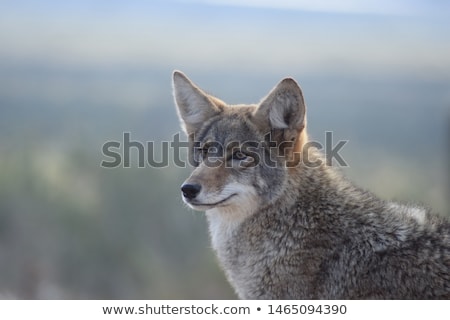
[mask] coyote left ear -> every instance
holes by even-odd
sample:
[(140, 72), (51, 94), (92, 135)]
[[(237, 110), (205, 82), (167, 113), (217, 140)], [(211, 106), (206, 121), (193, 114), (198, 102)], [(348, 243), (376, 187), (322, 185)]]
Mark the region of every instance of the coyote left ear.
[(306, 125), (306, 108), (301, 89), (294, 79), (290, 78), (286, 78), (281, 81), (262, 101), (259, 106), (254, 112), (254, 121), (264, 133), (271, 132), (278, 129), (282, 132), (284, 141), (295, 141)]
[(173, 89), (179, 117), (180, 118), (182, 127), (188, 136), (193, 135), (198, 128), (209, 118), (220, 112), (220, 105), (221, 101), (205, 93), (199, 88), (180, 71), (174, 71), (173, 76)]

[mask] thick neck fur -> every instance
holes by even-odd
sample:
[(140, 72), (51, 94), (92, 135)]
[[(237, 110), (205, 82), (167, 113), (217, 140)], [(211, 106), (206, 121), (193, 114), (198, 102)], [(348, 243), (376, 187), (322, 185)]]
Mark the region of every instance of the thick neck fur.
[[(238, 208), (222, 209), (218, 208), (207, 211), (212, 244), (225, 271), (231, 283), (244, 283), (243, 288), (253, 288), (251, 283), (245, 284), (248, 278), (241, 278), (241, 274), (248, 272), (252, 273), (252, 264), (261, 259), (267, 259), (268, 266), (278, 259), (273, 254), (284, 256), (283, 251), (295, 247), (303, 248), (311, 245), (315, 239), (308, 239), (315, 233), (314, 229), (320, 227), (323, 220), (334, 219), (330, 216), (330, 212), (339, 211), (339, 208), (353, 202), (357, 205), (357, 194), (353, 199), (352, 192), (360, 194), (365, 192), (359, 190), (342, 178), (336, 178), (341, 175), (336, 169), (326, 166), (323, 157), (319, 152), (312, 155), (317, 160), (322, 159), (322, 164), (318, 167), (312, 168), (300, 163), (294, 168), (290, 168), (280, 197), (273, 202), (265, 204), (259, 203), (254, 199), (251, 205), (242, 210)], [(314, 254), (311, 259), (304, 257), (304, 268), (297, 270), (298, 275), (304, 289), (305, 294), (314, 288), (315, 284), (309, 281), (303, 282), (301, 279), (313, 279), (325, 255), (321, 255), (320, 250), (327, 250), (332, 247), (330, 238), (320, 243), (324, 248), (314, 248)], [(236, 290), (241, 299), (247, 297), (239, 285)], [(304, 243), (299, 243), (300, 239), (304, 239)], [(341, 204), (336, 199), (343, 199)], [(249, 254), (240, 254), (247, 251)], [(241, 260), (244, 255), (246, 259)]]
[[(272, 202), (264, 202), (264, 197), (252, 195), (244, 202), (248, 205), (225, 209), (218, 208), (207, 211), (213, 248), (229, 280), (240, 298), (283, 299), (320, 299), (444, 297), (448, 298), (448, 291), (441, 291), (443, 278), (439, 272), (449, 272), (439, 255), (432, 256), (429, 244), (422, 239), (431, 239), (442, 246), (435, 250), (448, 250), (448, 240), (442, 239), (440, 234), (448, 232), (449, 225), (443, 223), (436, 217), (431, 217), (425, 209), (418, 207), (410, 207), (381, 200), (369, 192), (359, 188), (343, 177), (338, 169), (327, 166), (323, 157), (319, 152), (312, 152), (310, 160), (322, 160), (322, 164), (316, 167), (307, 166), (302, 162), (289, 169), (279, 197)], [(430, 262), (418, 259), (427, 265), (422, 267), (413, 261), (404, 262), (398, 250), (405, 250), (407, 255), (427, 256)], [(404, 279), (412, 269), (417, 276), (406, 285)], [(389, 262), (385, 270), (371, 264), (381, 258), (384, 264)], [(435, 268), (439, 270), (432, 274), (424, 274), (422, 268)], [(431, 280), (437, 288), (434, 292), (427, 289)], [(402, 276), (390, 277), (389, 273), (395, 273), (403, 270)], [(368, 272), (373, 273), (373, 278), (366, 278)]]
[[(332, 167), (326, 166), (324, 157), (321, 153), (312, 151), (310, 158), (310, 162), (321, 161), (321, 165), (317, 167), (309, 167), (301, 162), (295, 167), (288, 168), (288, 174), (280, 197), (273, 202), (264, 203), (255, 195), (248, 197), (246, 205), (222, 208), (214, 208), (206, 212), (210, 228), (210, 233), (213, 247), (220, 255), (220, 251), (234, 231), (245, 222), (263, 219), (284, 219), (286, 215), (296, 214), (298, 219), (302, 220), (306, 227), (314, 220), (316, 215), (321, 215), (322, 209), (318, 205), (327, 207), (327, 213), (331, 207), (341, 208), (345, 205), (360, 205), (361, 194), (365, 194), (368, 198), (372, 199), (372, 195), (355, 187), (341, 175), (340, 171)], [(342, 203), (337, 202), (336, 199), (341, 199)]]

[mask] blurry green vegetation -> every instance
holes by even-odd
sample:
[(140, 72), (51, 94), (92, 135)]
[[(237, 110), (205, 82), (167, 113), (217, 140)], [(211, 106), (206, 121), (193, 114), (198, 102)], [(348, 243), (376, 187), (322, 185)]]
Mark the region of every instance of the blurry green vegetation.
[[(207, 230), (204, 220), (195, 213), (184, 210), (179, 196), (178, 183), (187, 172), (173, 168), (160, 170), (150, 169), (101, 169), (99, 157), (88, 150), (75, 146), (59, 150), (46, 150), (41, 147), (2, 154), (0, 176), (0, 241), (1, 295), (23, 298), (103, 298), (107, 299), (148, 298), (204, 298), (211, 294), (216, 297), (230, 297), (226, 286), (223, 290), (207, 284), (223, 281), (223, 277), (212, 265), (214, 261), (212, 253), (207, 247)], [(193, 290), (198, 279), (203, 279), (201, 290)]]

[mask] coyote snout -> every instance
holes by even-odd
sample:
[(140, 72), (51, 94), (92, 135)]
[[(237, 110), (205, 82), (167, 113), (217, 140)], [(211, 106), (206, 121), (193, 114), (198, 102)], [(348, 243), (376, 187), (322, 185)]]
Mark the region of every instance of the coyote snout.
[[(249, 206), (252, 202), (251, 200), (255, 193), (252, 186), (246, 186), (243, 182), (239, 183), (240, 178), (238, 173), (241, 170), (228, 168), (224, 165), (211, 167), (207, 165), (205, 161), (199, 165), (181, 187), (184, 202), (192, 208), (199, 210), (208, 210), (216, 208), (227, 209), (231, 211), (239, 212), (238, 208), (244, 208)], [(252, 171), (249, 167), (246, 169)]]
[(180, 72), (173, 73), (174, 94), (182, 126), (189, 138), (191, 163), (196, 167), (181, 188), (184, 202), (193, 209), (206, 211), (212, 244), (229, 281), (240, 298), (263, 299), (450, 299), (450, 223), (425, 209), (381, 200), (371, 193), (356, 186), (343, 177), (341, 173), (325, 161), (325, 157), (316, 149), (309, 147), (306, 129), (306, 107), (301, 89), (292, 78), (283, 79), (259, 104), (231, 106), (212, 96), (205, 93)]

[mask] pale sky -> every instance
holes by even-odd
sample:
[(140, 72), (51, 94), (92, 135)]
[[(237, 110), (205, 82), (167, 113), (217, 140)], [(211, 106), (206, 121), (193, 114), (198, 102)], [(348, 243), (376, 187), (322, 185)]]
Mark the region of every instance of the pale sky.
[(408, 15), (419, 15), (424, 14), (437, 13), (450, 7), (446, 1), (427, 0), (180, 0), (186, 3), (200, 3), (212, 5), (250, 7), (286, 9), (290, 9), (319, 12), (356, 13)]
[(45, 1), (18, 0), (14, 2), (0, 2), (0, 63), (55, 64), (76, 67), (115, 67), (119, 66), (144, 67), (158, 66), (179, 68), (184, 67), (207, 70), (220, 68), (246, 70), (257, 70), (286, 72), (294, 66), (300, 70), (315, 72), (322, 70), (344, 72), (362, 69), (375, 72), (402, 72), (450, 77), (450, 19), (438, 15), (450, 15), (450, 10), (440, 10), (449, 5), (450, 1), (386, 0), (335, 0), (275, 0), (249, 1), (235, 0), (112, 1), (107, 0)]

